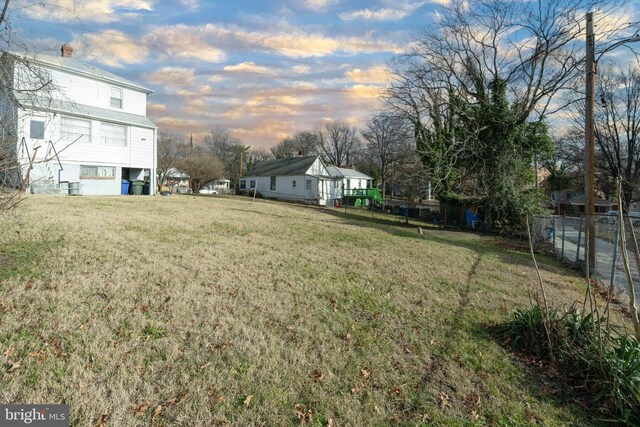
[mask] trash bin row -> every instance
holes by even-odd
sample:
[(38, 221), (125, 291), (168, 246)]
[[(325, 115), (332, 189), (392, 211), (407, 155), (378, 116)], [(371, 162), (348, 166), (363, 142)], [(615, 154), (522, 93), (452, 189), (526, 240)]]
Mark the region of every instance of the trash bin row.
[(121, 180), (121, 194), (124, 195), (130, 194), (133, 195), (149, 195), (149, 183), (142, 180), (131, 180), (133, 181), (125, 180)]

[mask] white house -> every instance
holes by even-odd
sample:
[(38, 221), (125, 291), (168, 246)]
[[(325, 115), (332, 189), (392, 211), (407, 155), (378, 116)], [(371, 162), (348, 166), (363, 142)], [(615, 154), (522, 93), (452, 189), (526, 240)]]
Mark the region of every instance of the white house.
[[(85, 195), (118, 195), (124, 190), (120, 180), (145, 180), (148, 184), (148, 192), (154, 195), (156, 187), (156, 126), (147, 117), (147, 97), (152, 91), (138, 84), (73, 58), (73, 48), (64, 44), (61, 56), (41, 55), (27, 57), (14, 53), (4, 53), (2, 57), (2, 70), (4, 83), (9, 82), (14, 90), (0, 95), (0, 117), (3, 129), (3, 143), (13, 146), (20, 166), (19, 179), (24, 179), (30, 160), (35, 160), (28, 184), (32, 190), (51, 188), (64, 188), (67, 184)], [(38, 91), (28, 97), (23, 89), (31, 84), (25, 77), (30, 73), (29, 69), (36, 69), (43, 76), (51, 81), (50, 91)], [(8, 96), (14, 98), (14, 102), (9, 102)]]
[(349, 190), (366, 189), (372, 187), (373, 178), (365, 174), (352, 169), (336, 167), (337, 166), (327, 166), (327, 169), (330, 175), (336, 178), (340, 178), (344, 189)]
[(262, 161), (239, 179), (240, 191), (252, 195), (255, 188), (263, 197), (317, 204), (322, 206), (333, 203), (341, 198), (340, 179), (332, 177), (327, 170), (327, 168), (318, 156), (307, 156), (305, 157), (295, 157)]

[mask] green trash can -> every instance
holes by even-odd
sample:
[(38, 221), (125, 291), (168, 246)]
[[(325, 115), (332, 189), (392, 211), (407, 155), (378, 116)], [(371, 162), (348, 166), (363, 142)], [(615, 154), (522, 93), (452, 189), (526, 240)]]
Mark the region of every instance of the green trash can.
[(144, 183), (144, 181), (140, 180), (133, 180), (135, 181), (131, 181), (131, 194), (134, 195), (142, 195), (143, 191)]

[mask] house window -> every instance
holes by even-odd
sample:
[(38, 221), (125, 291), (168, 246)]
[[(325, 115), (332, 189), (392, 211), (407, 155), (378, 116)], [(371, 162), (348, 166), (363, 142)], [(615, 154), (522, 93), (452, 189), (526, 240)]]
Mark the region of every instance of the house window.
[(296, 180), (293, 180), (292, 183), (292, 188), (296, 188)]
[(240, 180), (240, 189), (246, 189), (246, 180)]
[(126, 126), (119, 125), (106, 123), (101, 123), (100, 141), (102, 144), (119, 146), (123, 147), (127, 146), (127, 130)]
[(122, 109), (123, 99), (123, 90), (120, 88), (115, 87), (111, 87), (110, 102), (110, 106), (113, 108)]
[(255, 188), (255, 180), (251, 180), (250, 183), (250, 188)]
[(311, 180), (306, 180), (305, 187), (307, 191), (311, 191)]
[(115, 179), (116, 171), (116, 167), (92, 166), (84, 166), (84, 165), (80, 167), (80, 179)]
[(87, 143), (91, 143), (91, 123), (89, 120), (85, 120), (62, 116), (61, 119), (61, 140), (70, 143), (78, 142)]
[(339, 187), (339, 182), (338, 180), (334, 180), (333, 183), (333, 185), (334, 189), (340, 188)]
[(31, 120), (30, 125), (30, 138), (35, 139), (44, 139), (44, 121), (38, 120)]
[(271, 191), (275, 191), (276, 189), (276, 178), (277, 177), (274, 176), (270, 177), (270, 187)]

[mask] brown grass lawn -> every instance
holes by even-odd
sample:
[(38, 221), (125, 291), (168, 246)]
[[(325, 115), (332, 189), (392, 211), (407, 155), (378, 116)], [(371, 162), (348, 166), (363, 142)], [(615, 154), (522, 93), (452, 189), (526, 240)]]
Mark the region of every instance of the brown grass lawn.
[[(592, 423), (576, 404), (558, 399), (557, 390), (532, 375), (486, 331), (516, 305), (525, 306), (536, 276), (527, 255), (492, 246), (486, 237), (427, 229), (423, 238), (414, 229), (369, 221), (368, 215), (348, 216), (333, 210), (230, 197), (79, 197), (30, 197), (11, 217), (0, 218), (0, 402), (69, 403), (73, 425), (145, 426), (286, 425), (379, 426), (384, 425), (559, 425)], [(551, 259), (540, 260), (555, 304), (582, 300), (583, 287), (579, 279)]]

